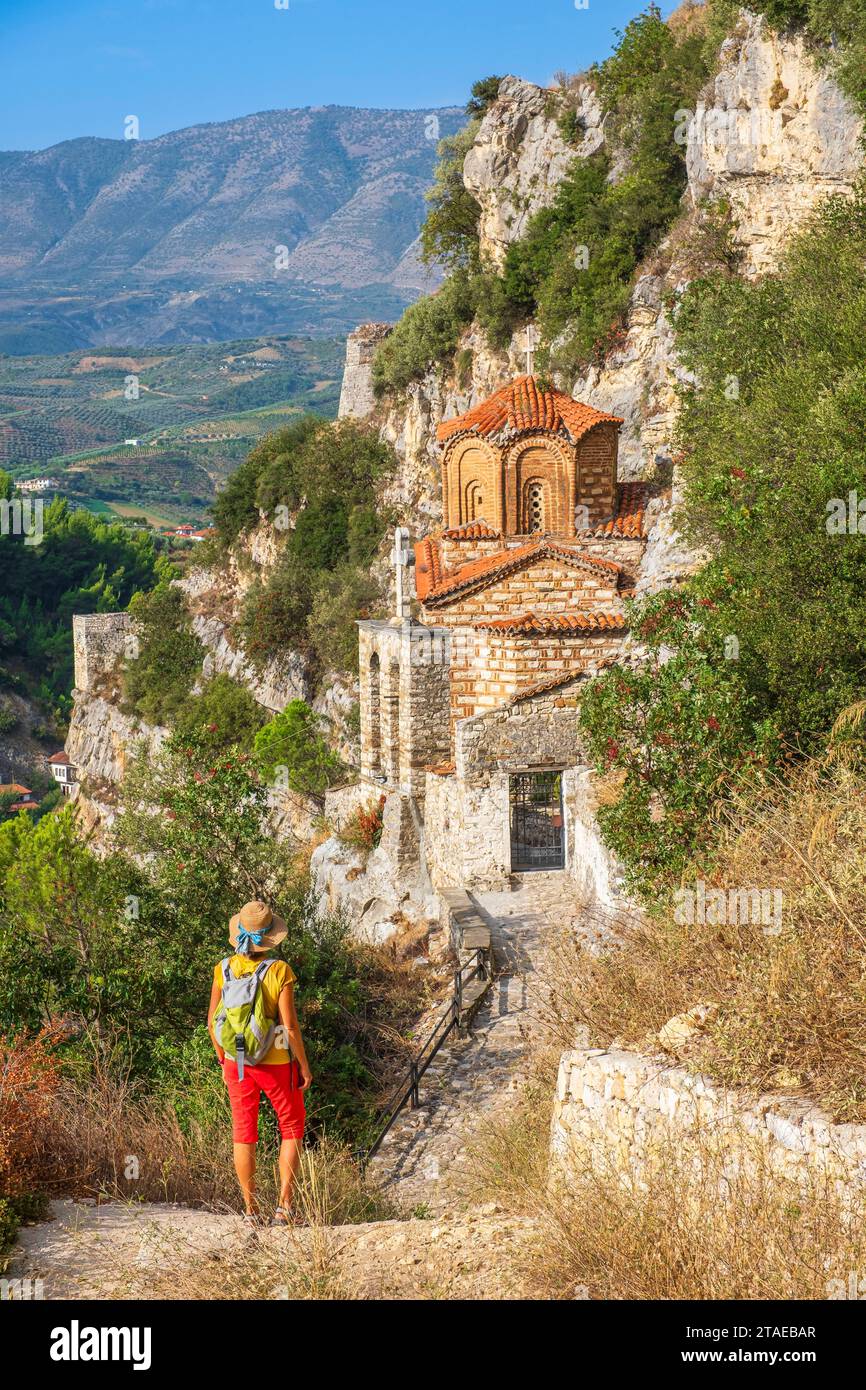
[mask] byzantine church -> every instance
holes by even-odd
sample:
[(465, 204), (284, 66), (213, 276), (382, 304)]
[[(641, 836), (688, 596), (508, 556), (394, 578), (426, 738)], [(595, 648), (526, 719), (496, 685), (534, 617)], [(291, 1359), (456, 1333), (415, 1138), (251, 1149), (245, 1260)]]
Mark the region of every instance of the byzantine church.
[(501, 887), (515, 872), (577, 870), (579, 827), (568, 822), (576, 778), (586, 773), (579, 744), (576, 708), (582, 683), (615, 657), (626, 635), (623, 600), (631, 595), (645, 542), (646, 484), (616, 480), (620, 418), (584, 404), (528, 375), (512, 380), (474, 408), (439, 425), (444, 527), (410, 547), (408, 534), (399, 528), (395, 538), (396, 612), (392, 619), (359, 621), (362, 783), (402, 802), (408, 856), (421, 826), (432, 883)]

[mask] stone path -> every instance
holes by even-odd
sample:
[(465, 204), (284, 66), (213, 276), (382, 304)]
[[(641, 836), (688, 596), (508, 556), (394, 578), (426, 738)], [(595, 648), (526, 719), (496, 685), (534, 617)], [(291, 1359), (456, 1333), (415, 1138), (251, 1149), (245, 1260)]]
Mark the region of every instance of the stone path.
[(465, 1207), (467, 1149), (493, 1117), (502, 1116), (514, 1102), (522, 1083), (527, 1046), (531, 1036), (536, 980), (546, 936), (581, 911), (569, 881), (558, 875), (528, 875), (514, 891), (471, 894), (477, 907), (490, 924), (496, 974), (493, 985), (479, 1011), (468, 1039), (447, 1041), (421, 1081), (419, 1109), (403, 1110), (370, 1166), (370, 1174), (405, 1213), (440, 1214)]

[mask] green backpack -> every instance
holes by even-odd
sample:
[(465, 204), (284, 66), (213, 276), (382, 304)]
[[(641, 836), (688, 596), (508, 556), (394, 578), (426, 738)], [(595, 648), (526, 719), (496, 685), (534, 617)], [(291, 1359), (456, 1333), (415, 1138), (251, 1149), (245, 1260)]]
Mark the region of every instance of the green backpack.
[(253, 972), (236, 977), (231, 972), (229, 956), (222, 961), (223, 985), (220, 1005), (213, 1019), (214, 1034), (226, 1054), (237, 1062), (238, 1076), (242, 1081), (246, 1062), (253, 1065), (266, 1055), (271, 1046), (277, 1026), (276, 1021), (267, 1017), (261, 984), (265, 974), (274, 961), (264, 959)]

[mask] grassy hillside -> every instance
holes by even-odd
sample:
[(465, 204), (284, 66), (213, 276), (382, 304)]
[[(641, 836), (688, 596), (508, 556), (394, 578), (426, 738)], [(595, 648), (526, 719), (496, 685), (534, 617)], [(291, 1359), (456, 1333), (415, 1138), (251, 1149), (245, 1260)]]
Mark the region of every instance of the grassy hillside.
[(0, 357), (0, 465), (18, 480), (42, 475), (58, 479), (60, 492), (92, 510), (147, 514), (156, 524), (185, 520), (203, 522), (217, 487), (239, 464), (256, 441), (295, 414), (311, 410), (330, 419), (337, 413), (343, 346), (339, 340), (276, 338), (152, 349), (102, 349), (59, 356)]

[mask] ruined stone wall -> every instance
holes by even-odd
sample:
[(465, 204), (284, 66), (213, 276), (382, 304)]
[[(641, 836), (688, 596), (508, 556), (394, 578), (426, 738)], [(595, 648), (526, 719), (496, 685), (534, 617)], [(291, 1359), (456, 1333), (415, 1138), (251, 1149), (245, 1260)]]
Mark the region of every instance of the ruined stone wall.
[(811, 1103), (777, 1095), (751, 1097), (729, 1090), (664, 1059), (627, 1051), (579, 1049), (562, 1053), (551, 1130), (552, 1157), (566, 1168), (571, 1163), (584, 1164), (587, 1150), (600, 1162), (607, 1157), (616, 1169), (633, 1175), (679, 1133), (722, 1137), (727, 1160), (734, 1167), (754, 1161), (755, 1152), (763, 1154), (773, 1171), (790, 1178), (828, 1177), (843, 1187), (866, 1182), (866, 1125), (835, 1124)]
[(133, 650), (127, 646), (128, 639), (134, 639), (134, 626), (130, 614), (125, 613), (74, 615), (73, 620), (74, 674), (75, 689), (83, 692), (92, 690), (99, 678), (112, 671), (124, 655), (133, 656)]
[(346, 358), (337, 417), (365, 418), (373, 411), (375, 404), (372, 380), (372, 364), (376, 349), (391, 330), (391, 325), (383, 323), (367, 323), (361, 325), (348, 335), (346, 345)]

